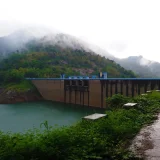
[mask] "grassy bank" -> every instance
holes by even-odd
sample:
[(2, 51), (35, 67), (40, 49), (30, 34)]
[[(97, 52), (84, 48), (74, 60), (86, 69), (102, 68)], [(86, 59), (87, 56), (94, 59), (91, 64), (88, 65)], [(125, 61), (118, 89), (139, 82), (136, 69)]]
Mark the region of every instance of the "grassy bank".
[(7, 90), (13, 90), (20, 93), (21, 92), (27, 92), (29, 90), (36, 90), (35, 86), (33, 85), (31, 81), (25, 80), (23, 81), (22, 81), (18, 83), (8, 83), (7, 85), (3, 84), (3, 87)]
[[(143, 126), (153, 122), (156, 118), (155, 114), (159, 112), (160, 108), (160, 93), (154, 92), (147, 96), (139, 96), (134, 98), (130, 98), (124, 97), (120, 95), (115, 95), (106, 100), (110, 107), (106, 110), (107, 118), (93, 122), (80, 121), (76, 125), (69, 127), (63, 127), (58, 129), (54, 129), (48, 126), (47, 122), (41, 125), (47, 129), (42, 133), (37, 130), (29, 131), (23, 134), (21, 133), (14, 134), (10, 133), (0, 133), (0, 159), (3, 160), (44, 160), (44, 159), (51, 160), (74, 160), (103, 159), (107, 157), (110, 159), (119, 160), (129, 160), (136, 159), (134, 155), (127, 150), (129, 144), (131, 139), (136, 135)], [(137, 108), (124, 109), (122, 105), (127, 102), (136, 102), (139, 104)]]
[(23, 80), (25, 81), (22, 81), (18, 83), (10, 83), (6, 84), (4, 83), (0, 85), (0, 104), (2, 104), (11, 103), (9, 104), (20, 102), (37, 101), (42, 100), (43, 98), (40, 94), (36, 87), (33, 85), (31, 81)]

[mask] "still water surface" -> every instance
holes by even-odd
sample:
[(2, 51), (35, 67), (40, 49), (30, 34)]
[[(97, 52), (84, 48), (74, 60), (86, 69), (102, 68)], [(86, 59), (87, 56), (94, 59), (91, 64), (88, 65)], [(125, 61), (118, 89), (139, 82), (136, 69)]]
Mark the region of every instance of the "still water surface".
[(43, 101), (45, 102), (30, 102), (26, 103), (8, 104), (0, 104), (0, 130), (5, 132), (9, 131), (14, 132), (24, 132), (29, 129), (33, 129), (33, 127), (40, 129), (40, 124), (46, 120), (47, 120), (49, 125), (53, 126), (57, 125), (60, 126), (67, 125), (71, 125), (75, 123), (80, 120), (81, 120), (81, 118), (87, 115), (98, 112), (99, 113), (103, 113), (103, 111), (99, 109), (87, 108), (82, 106), (70, 105), (59, 103), (49, 102)]

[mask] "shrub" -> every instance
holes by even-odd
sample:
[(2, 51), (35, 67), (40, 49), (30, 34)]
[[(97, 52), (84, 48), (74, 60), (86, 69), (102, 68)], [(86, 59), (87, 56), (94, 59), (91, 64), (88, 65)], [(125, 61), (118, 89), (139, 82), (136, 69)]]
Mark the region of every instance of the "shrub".
[(108, 107), (115, 108), (121, 108), (123, 105), (124, 104), (132, 100), (131, 99), (131, 98), (124, 96), (120, 94), (117, 94), (113, 95), (113, 96), (106, 99), (106, 103), (110, 106)]

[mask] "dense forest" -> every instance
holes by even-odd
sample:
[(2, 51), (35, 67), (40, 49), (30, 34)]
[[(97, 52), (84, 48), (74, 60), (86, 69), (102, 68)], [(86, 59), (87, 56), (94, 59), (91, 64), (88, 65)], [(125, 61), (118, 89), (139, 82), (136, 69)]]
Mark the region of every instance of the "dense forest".
[(108, 73), (108, 77), (123, 77), (121, 78), (130, 77), (136, 77), (136, 75), (131, 71), (126, 70), (122, 67), (113, 61), (101, 56), (94, 53), (83, 51), (85, 50), (75, 50), (68, 48), (64, 48), (57, 46), (52, 46), (39, 44), (33, 43), (28, 44), (28, 50), (22, 53), (18, 50), (14, 53), (10, 55), (6, 58), (1, 60), (0, 65), (0, 79), (1, 83), (11, 83), (15, 82), (15, 83), (23, 81), (24, 78), (29, 77), (36, 77), (34, 78), (42, 77), (46, 78), (53, 77), (59, 77), (61, 73), (65, 73), (66, 76), (73, 75), (88, 75), (97, 74), (101, 71), (104, 71)]

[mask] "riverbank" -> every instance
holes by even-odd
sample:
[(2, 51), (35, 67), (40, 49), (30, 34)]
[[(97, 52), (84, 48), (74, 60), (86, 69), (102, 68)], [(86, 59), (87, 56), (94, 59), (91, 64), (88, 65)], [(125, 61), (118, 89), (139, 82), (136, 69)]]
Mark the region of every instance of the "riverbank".
[[(80, 121), (76, 124), (69, 127), (65, 127), (54, 129), (46, 122), (42, 124), (46, 129), (43, 133), (38, 131), (37, 129), (28, 132), (24, 134), (19, 133), (17, 134), (12, 134), (0, 133), (0, 144), (1, 142), (0, 151), (0, 157), (5, 160), (6, 159), (28, 159), (26, 160), (35, 159), (41, 160), (48, 159), (52, 159), (57, 160), (61, 159), (66, 160), (70, 159), (71, 160), (88, 160), (105, 159), (107, 158), (113, 160), (133, 160), (140, 159), (129, 150), (132, 140), (143, 127), (154, 122), (156, 118), (156, 114), (160, 111), (160, 93), (155, 92), (147, 96), (139, 96), (134, 98), (130, 98), (119, 95), (115, 95), (108, 99), (107, 102), (111, 107), (106, 110), (107, 118), (93, 122), (85, 121)], [(131, 108), (125, 109), (121, 105), (128, 102), (134, 102), (139, 104), (136, 108)]]
[(0, 104), (10, 104), (22, 102), (39, 101), (44, 99), (43, 98), (39, 93), (33, 84), (32, 84), (28, 81), (24, 81), (18, 84), (11, 84), (5, 85), (0, 87)]
[(36, 94), (38, 93), (31, 90), (23, 92), (18, 92), (14, 90), (4, 90), (0, 95), (0, 104), (10, 104), (22, 102), (38, 101), (43, 100), (43, 96), (42, 98), (39, 94)]

